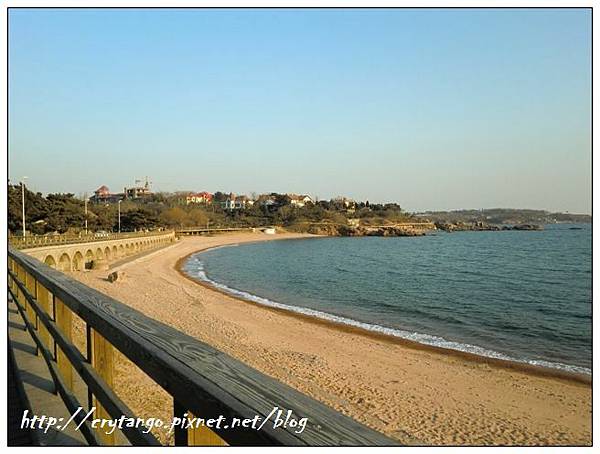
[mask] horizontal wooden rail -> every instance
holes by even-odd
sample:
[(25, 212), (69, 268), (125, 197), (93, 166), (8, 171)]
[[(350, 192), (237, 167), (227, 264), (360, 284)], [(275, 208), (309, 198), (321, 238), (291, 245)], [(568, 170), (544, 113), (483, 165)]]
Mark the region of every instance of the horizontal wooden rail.
[[(211, 346), (157, 321), (107, 296), (76, 281), (29, 256), (9, 247), (9, 285), (14, 289), (12, 281), (20, 281), (14, 267), (20, 268), (87, 324), (87, 328), (99, 333), (108, 344), (122, 353), (172, 396), (179, 412), (183, 409), (197, 417), (206, 419), (223, 417), (230, 421), (234, 418), (267, 418), (275, 407), (292, 411), (295, 418), (307, 418), (307, 426), (300, 435), (291, 428), (275, 427), (267, 422), (260, 431), (249, 427), (213, 429), (218, 437), (231, 445), (334, 445), (395, 445), (396, 442), (284, 384), (255, 370)], [(128, 409), (118, 399), (102, 377), (107, 377), (106, 372), (98, 372), (91, 364), (92, 357), (85, 359), (47, 315), (33, 295), (28, 293), (27, 288), (17, 282), (18, 290), (31, 305), (36, 315), (107, 412), (113, 416), (119, 413), (128, 414)], [(149, 440), (131, 440), (135, 444), (150, 444)], [(195, 439), (188, 432), (188, 442)], [(136, 434), (124, 434), (129, 437)]]

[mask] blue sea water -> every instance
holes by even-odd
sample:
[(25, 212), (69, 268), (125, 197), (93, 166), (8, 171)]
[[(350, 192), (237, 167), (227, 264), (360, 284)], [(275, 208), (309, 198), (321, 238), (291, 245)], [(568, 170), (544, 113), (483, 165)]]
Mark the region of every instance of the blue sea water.
[(184, 266), (184, 271), (194, 278), (207, 281), (233, 294), (262, 304), (280, 307), (433, 345), (583, 373), (590, 373), (591, 363), (592, 256), (591, 241), (591, 225), (556, 224), (545, 226), (545, 231), (522, 231), (437, 233), (423, 237), (384, 238), (380, 237), (342, 238), (335, 237), (265, 242), (213, 249), (191, 256)]

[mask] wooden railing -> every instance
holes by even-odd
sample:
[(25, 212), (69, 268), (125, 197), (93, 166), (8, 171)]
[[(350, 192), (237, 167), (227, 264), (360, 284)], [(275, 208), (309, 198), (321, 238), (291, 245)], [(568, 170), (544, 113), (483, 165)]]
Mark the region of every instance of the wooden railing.
[(109, 233), (105, 234), (71, 235), (31, 235), (23, 237), (15, 236), (9, 237), (9, 244), (14, 247), (20, 249), (24, 249), (47, 246), (58, 245), (76, 244), (81, 243), (137, 238), (170, 234), (174, 231), (170, 230), (163, 230), (161, 231), (139, 232)]
[[(224, 428), (209, 430), (205, 427), (175, 430), (175, 445), (319, 445), (394, 445), (394, 441), (311, 398), (259, 372), (202, 342), (153, 319), (103, 294), (80, 283), (9, 246), (8, 257), (8, 291), (52, 376), (55, 386), (70, 413), (74, 415), (79, 407), (88, 408), (97, 407), (94, 417), (107, 419), (134, 418), (133, 412), (116, 394), (113, 386), (115, 381), (113, 357), (115, 348), (137, 366), (173, 398), (173, 415), (179, 417), (187, 412), (201, 418), (261, 418), (266, 419), (274, 407), (290, 409), (296, 418), (307, 418), (307, 425), (301, 434), (290, 428), (276, 428), (268, 422), (259, 430), (249, 427)], [(142, 428), (124, 427), (122, 433), (132, 445), (156, 445), (159, 441), (150, 433), (143, 433)], [(116, 444), (115, 438), (95, 429), (86, 420), (80, 430), (89, 444)], [(85, 324), (87, 352), (84, 356), (73, 342), (73, 315), (78, 316)], [(73, 387), (75, 373), (87, 385), (88, 397), (85, 405), (76, 397)], [(75, 416), (75, 422), (80, 423), (86, 411)]]

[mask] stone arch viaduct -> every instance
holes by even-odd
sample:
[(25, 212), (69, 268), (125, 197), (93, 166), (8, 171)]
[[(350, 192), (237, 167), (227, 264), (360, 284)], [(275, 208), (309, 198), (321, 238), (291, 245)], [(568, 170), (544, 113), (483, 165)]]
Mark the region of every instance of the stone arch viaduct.
[(42, 246), (20, 249), (25, 253), (45, 263), (51, 267), (63, 271), (81, 271), (85, 269), (98, 268), (125, 257), (147, 250), (159, 248), (175, 241), (175, 231), (152, 234), (144, 234), (137, 236), (129, 236), (125, 238), (87, 241), (77, 243)]

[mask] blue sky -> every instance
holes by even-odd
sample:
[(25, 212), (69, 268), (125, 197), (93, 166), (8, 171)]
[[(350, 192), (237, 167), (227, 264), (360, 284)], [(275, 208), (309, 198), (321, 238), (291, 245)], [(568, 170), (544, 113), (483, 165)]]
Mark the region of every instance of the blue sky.
[(148, 175), (155, 190), (225, 190), (240, 193), (279, 191), (305, 193), (323, 198), (345, 195), (361, 200), (396, 201), (409, 210), (505, 207), (591, 212), (591, 14), (589, 10), (411, 10), (339, 9), (317, 10), (59, 10), (9, 10), (9, 179), (17, 181), (25, 174), (32, 189), (44, 192), (91, 192), (104, 183), (115, 192)]

